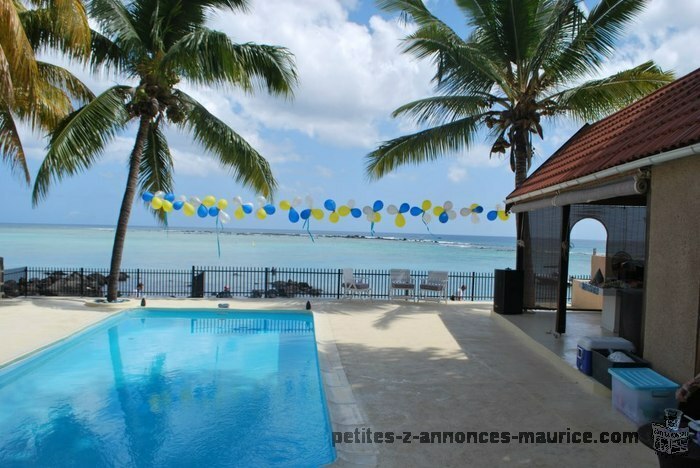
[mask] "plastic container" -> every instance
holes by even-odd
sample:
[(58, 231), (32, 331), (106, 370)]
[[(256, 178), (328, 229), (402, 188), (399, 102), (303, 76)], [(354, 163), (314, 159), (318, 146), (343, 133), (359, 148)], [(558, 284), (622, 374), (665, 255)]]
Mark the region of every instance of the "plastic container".
[(611, 368), (607, 371), (612, 375), (612, 406), (639, 426), (654, 421), (662, 421), (664, 408), (676, 408), (675, 392), (681, 386), (648, 368)]
[(608, 388), (612, 388), (612, 378), (608, 371), (611, 368), (638, 368), (651, 367), (651, 363), (627, 351), (621, 351), (635, 362), (613, 362), (608, 359), (611, 350), (603, 349), (592, 349), (592, 377), (596, 380), (604, 385)]
[(592, 349), (598, 349), (619, 350), (633, 352), (635, 349), (633, 344), (629, 341), (619, 337), (583, 337), (578, 341), (577, 358), (577, 368), (586, 375), (592, 375)]

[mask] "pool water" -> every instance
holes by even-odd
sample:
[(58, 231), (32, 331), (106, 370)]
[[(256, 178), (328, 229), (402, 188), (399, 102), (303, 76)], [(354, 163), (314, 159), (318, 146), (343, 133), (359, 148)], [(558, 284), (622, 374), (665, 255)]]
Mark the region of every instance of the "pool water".
[(0, 466), (95, 467), (108, 466), (161, 467), (316, 466), (332, 462), (334, 458), (327, 410), (320, 378), (312, 315), (307, 313), (272, 313), (138, 310), (129, 311), (36, 356), (0, 370)]

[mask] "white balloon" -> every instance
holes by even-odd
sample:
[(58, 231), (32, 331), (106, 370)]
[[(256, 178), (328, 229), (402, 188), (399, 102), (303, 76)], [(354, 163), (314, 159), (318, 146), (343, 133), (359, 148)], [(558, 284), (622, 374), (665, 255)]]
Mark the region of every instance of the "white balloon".
[(187, 200), (187, 196), (183, 195), (182, 195), (178, 197), (177, 198), (178, 201), (186, 202)]
[(398, 208), (394, 205), (392, 204), (387, 207), (387, 213), (391, 215), (394, 215), (398, 213)]
[(451, 210), (453, 207), (453, 203), (450, 201), (446, 201), (443, 206), (446, 212), (447, 211)]
[(226, 212), (222, 211), (220, 211), (218, 215), (219, 219), (222, 224), (225, 224), (229, 222), (231, 218), (230, 217)]
[(448, 212), (447, 210), (448, 218), (448, 219), (453, 220), (456, 218), (457, 214), (454, 210), (449, 210)]
[(237, 197), (233, 198), (233, 202), (239, 205), (242, 205), (243, 203), (243, 201), (241, 197), (239, 196), (235, 196)]
[(258, 196), (256, 199), (259, 205), (264, 205), (266, 202), (266, 198), (263, 196)]
[(190, 199), (190, 203), (196, 207), (202, 204), (200, 199), (197, 197), (191, 197)]
[(163, 198), (165, 194), (165, 192), (163, 191), (157, 191), (156, 193), (155, 191), (154, 197)]
[(428, 213), (424, 213), (422, 217), (422, 218), (425, 223), (429, 223), (430, 222), (432, 218), (430, 214)]
[(471, 222), (475, 224), (478, 224), (480, 221), (478, 214), (474, 213), (473, 213), (471, 217)]
[(352, 209), (353, 208), (354, 208), (356, 203), (354, 199), (350, 199), (347, 203), (347, 206)]
[(306, 203), (308, 207), (313, 207), (313, 198), (310, 196), (306, 196), (305, 199)]
[(366, 206), (362, 210), (365, 215), (370, 216), (372, 215), (373, 211), (372, 207)]
[(294, 206), (298, 206), (302, 201), (301, 197), (298, 196), (293, 199), (292, 204)]
[(465, 217), (471, 214), (471, 209), (466, 207), (465, 207), (460, 210), (460, 215)]

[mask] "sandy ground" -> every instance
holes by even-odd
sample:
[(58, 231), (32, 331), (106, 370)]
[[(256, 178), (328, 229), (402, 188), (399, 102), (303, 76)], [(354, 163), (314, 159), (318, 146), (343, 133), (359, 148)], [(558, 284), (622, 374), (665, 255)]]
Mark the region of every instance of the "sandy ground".
[[(490, 305), (467, 303), (436, 304), (357, 300), (313, 302), (313, 311), (318, 314), (317, 337), (325, 365), (339, 371), (334, 373), (323, 371), (334, 429), (361, 433), (391, 431), (404, 438), (404, 432), (445, 431), (516, 433), (523, 431), (591, 431), (596, 439), (601, 432), (634, 431), (634, 425), (610, 407), (610, 393), (566, 365), (554, 354), (547, 355), (490, 312)], [(396, 441), (390, 444), (338, 444), (338, 466), (471, 466), (506, 467), (525, 466), (550, 467), (569, 466), (594, 467), (625, 466), (652, 467), (658, 464), (652, 451), (641, 444), (531, 444), (515, 443), (422, 444), (415, 440), (408, 443)], [(70, 335), (122, 309), (86, 307), (84, 299), (43, 299), (0, 300), (0, 363), (6, 363)], [(232, 309), (303, 309), (306, 300), (226, 300)], [(215, 308), (220, 300), (148, 300), (148, 307), (192, 307)], [(335, 402), (347, 403), (340, 412)], [(132, 300), (128, 307), (139, 305)]]

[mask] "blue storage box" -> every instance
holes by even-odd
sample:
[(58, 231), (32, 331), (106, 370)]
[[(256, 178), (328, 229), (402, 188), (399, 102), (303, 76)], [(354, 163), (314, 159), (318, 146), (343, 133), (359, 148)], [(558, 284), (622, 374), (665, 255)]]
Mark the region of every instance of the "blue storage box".
[(649, 368), (611, 368), (607, 371), (612, 375), (612, 406), (622, 413), (639, 426), (654, 421), (663, 421), (664, 408), (676, 408), (675, 392), (680, 385), (668, 379)]
[(579, 340), (577, 350), (577, 368), (586, 375), (592, 375), (592, 349), (604, 349), (624, 351), (634, 352), (634, 345), (629, 341), (619, 337), (584, 337)]

